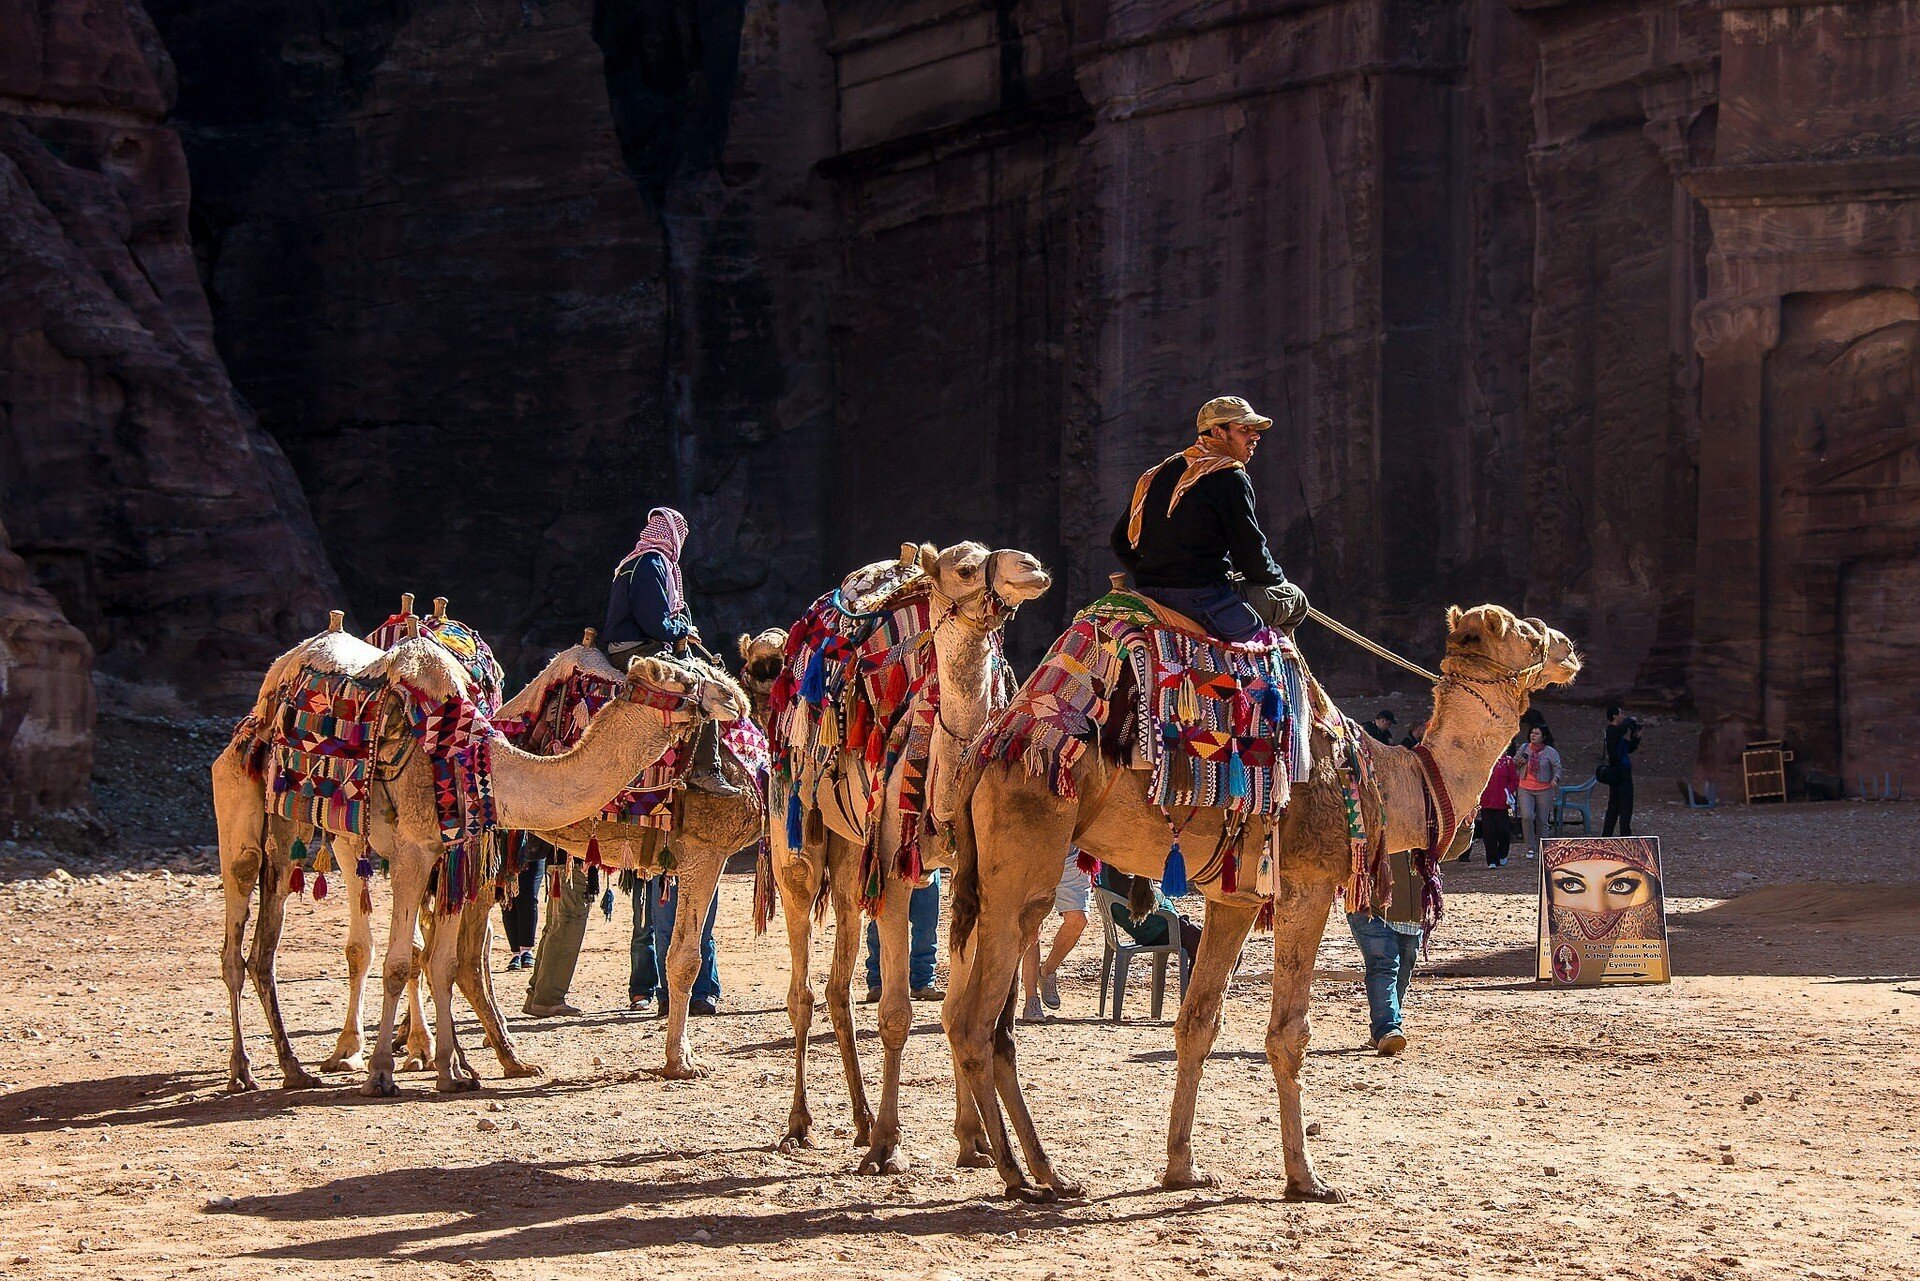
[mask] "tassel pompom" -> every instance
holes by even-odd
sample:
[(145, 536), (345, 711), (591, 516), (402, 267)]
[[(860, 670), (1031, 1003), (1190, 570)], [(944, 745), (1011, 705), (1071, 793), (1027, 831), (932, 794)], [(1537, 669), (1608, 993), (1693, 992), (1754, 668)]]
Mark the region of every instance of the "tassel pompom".
[(613, 917), (615, 895), (613, 890), (610, 886), (602, 892), (600, 906), (604, 919), (611, 921)]
[(549, 869), (548, 882), (548, 898), (555, 901), (561, 897), (563, 872), (557, 863)]
[(362, 882), (370, 881), (374, 873), (373, 861), (369, 855), (364, 854), (356, 860), (356, 874)]
[(596, 869), (602, 865), (602, 857), (597, 836), (591, 836), (587, 845), (585, 856), (588, 867)]
[(822, 750), (838, 750), (842, 743), (842, 738), (839, 711), (833, 704), (823, 706), (813, 745)]
[(586, 897), (590, 900), (598, 896), (601, 883), (600, 870), (598, 866), (590, 866), (587, 875), (587, 888)]
[[(298, 896), (304, 891), (305, 881), (305, 872), (303, 867), (297, 863), (292, 866), (289, 877), (289, 890), (292, 895)], [(296, 846), (300, 843), (296, 842)]]
[(1261, 693), (1262, 714), (1267, 721), (1277, 724), (1283, 719), (1283, 703), (1279, 688), (1269, 684)]
[(823, 812), (816, 807), (807, 811), (805, 827), (805, 834), (809, 844), (819, 844), (825, 841), (826, 831)]
[(302, 838), (297, 837), (291, 842), (290, 855), (291, 860), (295, 865), (304, 863), (308, 856), (309, 847)]
[(1100, 873), (1102, 865), (1098, 859), (1083, 850), (1078, 850), (1076, 854), (1076, 866), (1089, 877), (1097, 877)]
[(786, 838), (789, 849), (798, 852), (803, 849), (805, 844), (802, 826), (802, 807), (797, 781), (789, 792), (786, 822)]
[(1227, 894), (1238, 893), (1238, 873), (1239, 853), (1237, 848), (1227, 851), (1223, 859), (1221, 875), (1221, 890)]
[(1239, 750), (1238, 742), (1234, 741), (1231, 746), (1227, 769), (1227, 795), (1234, 800), (1245, 800), (1249, 794), (1249, 784), (1248, 773)]
[(826, 699), (825, 676), (825, 645), (813, 651), (805, 668), (799, 691), (801, 699), (818, 708)]
[(671, 874), (675, 872), (677, 867), (677, 860), (670, 846), (662, 850), (659, 859), (659, 864), (662, 874)]
[(316, 875), (313, 891), (313, 897), (316, 902), (325, 900), (328, 893), (328, 882), (324, 872)]
[(1162, 890), (1170, 898), (1176, 898), (1187, 893), (1189, 888), (1188, 875), (1178, 836), (1176, 835), (1170, 848), (1162, 875)]

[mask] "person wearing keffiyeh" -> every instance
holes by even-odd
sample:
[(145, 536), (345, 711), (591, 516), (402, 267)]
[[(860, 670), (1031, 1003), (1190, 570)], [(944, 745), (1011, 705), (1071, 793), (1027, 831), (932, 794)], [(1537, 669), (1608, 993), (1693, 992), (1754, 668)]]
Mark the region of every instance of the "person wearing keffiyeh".
[[(689, 642), (698, 642), (701, 636), (690, 615), (679, 560), (690, 527), (679, 511), (664, 507), (652, 509), (635, 545), (615, 568), (601, 640), (610, 659), (622, 670), (634, 655), (654, 656), (685, 648)], [(689, 787), (721, 796), (737, 795), (740, 790), (724, 778), (721, 765), (718, 727), (709, 720), (701, 726), (694, 747), (695, 766), (688, 776)]]
[(1228, 642), (1248, 641), (1266, 625), (1290, 630), (1307, 615), (1307, 599), (1274, 562), (1254, 511), (1254, 492), (1245, 468), (1270, 421), (1239, 396), (1210, 399), (1197, 414), (1198, 441), (1140, 476), (1112, 534), (1112, 548), (1144, 594), (1202, 624), (1212, 634)]

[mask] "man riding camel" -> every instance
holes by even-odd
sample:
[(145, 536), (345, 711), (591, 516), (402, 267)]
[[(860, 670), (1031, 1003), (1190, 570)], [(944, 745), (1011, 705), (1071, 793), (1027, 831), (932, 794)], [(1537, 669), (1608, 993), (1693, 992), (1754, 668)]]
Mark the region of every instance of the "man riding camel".
[(1254, 511), (1254, 492), (1245, 467), (1272, 420), (1258, 413), (1240, 396), (1222, 396), (1208, 401), (1197, 414), (1198, 441), (1139, 477), (1128, 509), (1113, 530), (1112, 547), (1140, 590), (1154, 600), (1195, 620), (1222, 641), (1248, 641), (1267, 625), (1290, 631), (1308, 614), (1306, 594), (1288, 582), (1271, 555)]

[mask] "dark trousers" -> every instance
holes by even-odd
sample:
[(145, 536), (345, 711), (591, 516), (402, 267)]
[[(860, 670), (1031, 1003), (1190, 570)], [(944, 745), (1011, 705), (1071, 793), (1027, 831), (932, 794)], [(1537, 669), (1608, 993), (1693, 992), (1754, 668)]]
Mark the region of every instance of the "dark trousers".
[[(669, 997), (665, 966), (677, 915), (678, 885), (676, 878), (658, 876), (640, 881), (634, 892), (633, 914), (634, 932), (630, 948), (629, 999), (650, 995), (663, 1011)], [(722, 994), (713, 935), (717, 915), (718, 893), (708, 905), (700, 937), (700, 963), (689, 999), (718, 1002)]]
[(1489, 864), (1504, 861), (1508, 858), (1512, 836), (1508, 813), (1504, 808), (1482, 808), (1479, 813), (1478, 826)]
[(533, 948), (537, 942), (539, 902), (544, 893), (547, 868), (546, 845), (539, 842), (537, 852), (530, 840), (525, 856), (526, 860), (520, 872), (516, 892), (511, 902), (502, 904), (501, 911), (504, 931), (509, 948), (514, 951)]
[(1618, 836), (1632, 836), (1631, 828), (1634, 800), (1632, 776), (1628, 774), (1622, 782), (1609, 788), (1609, 798), (1604, 819), (1603, 836), (1615, 836), (1618, 823)]

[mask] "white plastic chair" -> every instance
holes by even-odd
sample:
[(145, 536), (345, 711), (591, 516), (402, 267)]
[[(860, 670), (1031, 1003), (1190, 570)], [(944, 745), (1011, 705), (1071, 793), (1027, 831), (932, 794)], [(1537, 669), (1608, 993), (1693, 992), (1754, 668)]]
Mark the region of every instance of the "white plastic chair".
[(1099, 1016), (1105, 1017), (1111, 991), (1112, 1021), (1120, 1021), (1128, 968), (1134, 956), (1150, 956), (1154, 959), (1151, 986), (1151, 1017), (1158, 1021), (1162, 1016), (1169, 958), (1178, 955), (1180, 995), (1183, 1000), (1190, 978), (1191, 960), (1182, 943), (1181, 918), (1169, 908), (1156, 908), (1148, 917), (1158, 916), (1165, 921), (1168, 941), (1160, 945), (1138, 944), (1121, 931), (1114, 912), (1129, 913), (1127, 901), (1097, 885), (1094, 889), (1094, 906), (1104, 927), (1105, 945), (1101, 965)]

